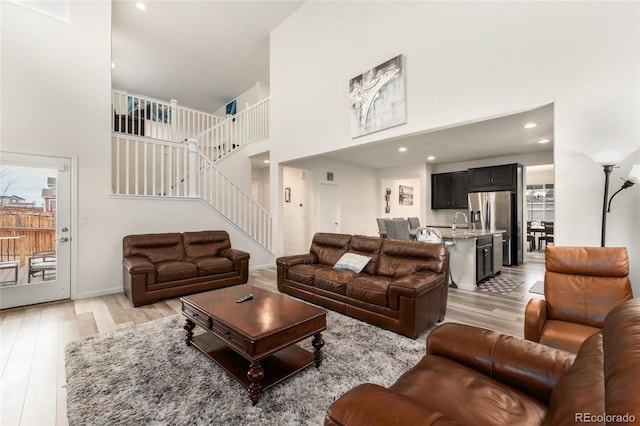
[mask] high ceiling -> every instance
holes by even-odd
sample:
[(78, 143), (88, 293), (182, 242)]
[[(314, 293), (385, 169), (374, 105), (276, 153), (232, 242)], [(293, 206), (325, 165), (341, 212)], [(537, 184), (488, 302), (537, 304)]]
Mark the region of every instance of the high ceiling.
[[(304, 1), (145, 0), (145, 10), (139, 10), (133, 0), (113, 0), (112, 5), (112, 87), (164, 100), (177, 99), (180, 105), (212, 113), (255, 85), (257, 81), (269, 83), (269, 33), (302, 5)], [(393, 167), (421, 161), (439, 163), (466, 161), (515, 154), (553, 150), (553, 107), (549, 105), (527, 111), (436, 130), (395, 140), (380, 142), (327, 154), (322, 157), (375, 168)], [(253, 159), (256, 166), (267, 166), (263, 161), (269, 157), (266, 153)], [(523, 124), (532, 121), (539, 125), (534, 129), (523, 129)], [(537, 142), (541, 139), (550, 139), (549, 143), (542, 145)], [(407, 147), (407, 152), (398, 152), (399, 147)], [(427, 156), (434, 156), (435, 160), (427, 160)]]
[(305, 2), (301, 1), (238, 1), (144, 0), (145, 10), (138, 9), (134, 0), (115, 0), (112, 4), (112, 60), (115, 66), (112, 70), (112, 87), (164, 100), (177, 99), (181, 105), (208, 112), (213, 112), (255, 85), (257, 81), (269, 82), (269, 33)]

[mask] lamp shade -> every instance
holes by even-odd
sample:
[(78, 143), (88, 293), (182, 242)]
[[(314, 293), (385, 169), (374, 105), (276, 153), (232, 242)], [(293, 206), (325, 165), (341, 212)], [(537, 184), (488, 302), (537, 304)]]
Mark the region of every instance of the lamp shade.
[(631, 170), (628, 176), (627, 180), (630, 181), (635, 184), (639, 184), (640, 182), (640, 164), (637, 164), (633, 165)]
[(588, 153), (585, 153), (585, 155), (595, 162), (603, 166), (608, 165), (616, 165), (623, 161), (631, 152), (619, 150), (602, 150)]

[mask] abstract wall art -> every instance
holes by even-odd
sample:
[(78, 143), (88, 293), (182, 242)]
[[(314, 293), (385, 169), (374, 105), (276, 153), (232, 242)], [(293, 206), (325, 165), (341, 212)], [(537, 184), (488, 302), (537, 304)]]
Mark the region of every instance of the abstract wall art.
[(354, 138), (406, 123), (406, 99), (404, 61), (404, 55), (399, 55), (365, 72), (350, 80), (349, 85), (351, 124), (351, 137)]

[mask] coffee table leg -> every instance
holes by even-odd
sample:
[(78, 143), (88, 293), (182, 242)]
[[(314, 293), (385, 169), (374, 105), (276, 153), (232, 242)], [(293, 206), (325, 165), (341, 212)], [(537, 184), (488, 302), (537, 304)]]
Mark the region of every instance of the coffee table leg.
[(260, 362), (252, 362), (248, 371), (247, 376), (251, 383), (248, 391), (253, 405), (256, 405), (261, 396), (262, 390), (262, 384), (260, 383), (264, 377), (264, 369)]
[(324, 341), (322, 338), (322, 334), (320, 333), (316, 333), (318, 334), (315, 334), (312, 342), (312, 346), (313, 346), (315, 350), (314, 353), (315, 363), (316, 367), (319, 367), (323, 361), (323, 357), (321, 349), (324, 345)]
[(185, 342), (187, 346), (191, 346), (192, 342), (193, 334), (193, 329), (195, 328), (196, 324), (192, 321), (186, 318), (186, 322), (183, 328), (186, 332), (186, 340)]

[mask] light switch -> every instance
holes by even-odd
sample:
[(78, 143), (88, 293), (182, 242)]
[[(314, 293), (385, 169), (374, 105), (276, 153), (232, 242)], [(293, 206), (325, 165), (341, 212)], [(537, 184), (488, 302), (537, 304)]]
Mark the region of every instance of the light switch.
[(85, 223), (86, 225), (88, 220), (86, 215), (79, 215), (79, 224), (84, 225)]

